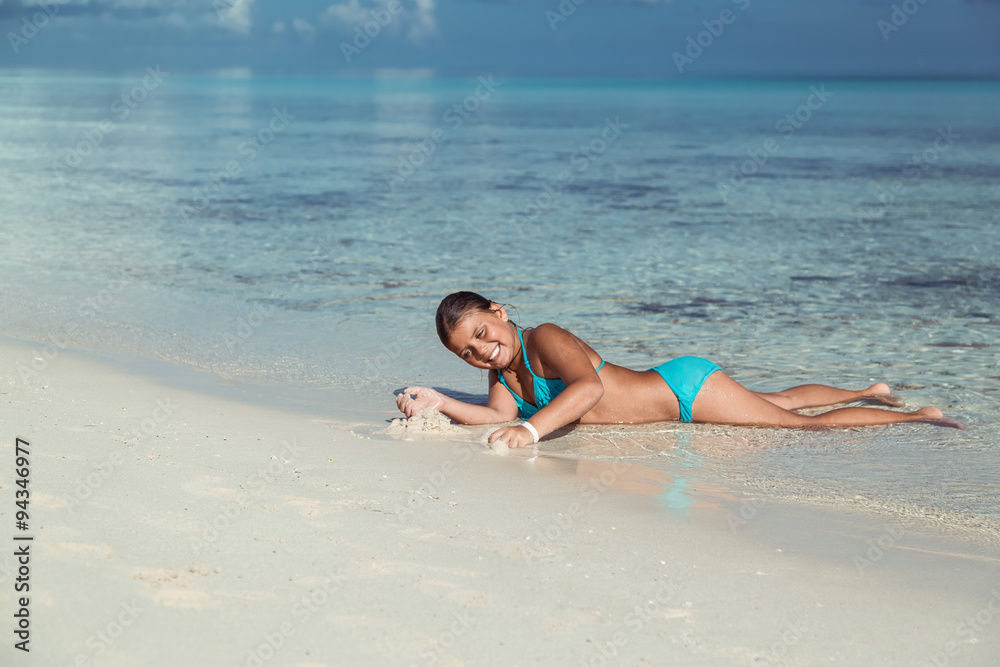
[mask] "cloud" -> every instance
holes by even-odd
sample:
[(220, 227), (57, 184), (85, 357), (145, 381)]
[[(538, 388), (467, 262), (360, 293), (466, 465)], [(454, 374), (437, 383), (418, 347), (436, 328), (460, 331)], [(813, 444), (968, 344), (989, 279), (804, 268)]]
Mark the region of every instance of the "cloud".
[(314, 27), (307, 22), (297, 18), (293, 18), (292, 25), (301, 38), (307, 41), (311, 41), (315, 36), (316, 31)]
[(213, 5), (218, 17), (220, 25), (241, 34), (249, 34), (252, 27), (252, 21), (250, 13), (254, 0), (214, 0)]
[(249, 34), (252, 27), (251, 9), (255, 0), (13, 0), (0, 0), (0, 20), (19, 20), (23, 17), (30, 17), (49, 6), (55, 10), (54, 14), (63, 17), (108, 17), (122, 21), (150, 21), (161, 20), (171, 25), (187, 27), (206, 24), (227, 29), (240, 34)]
[(351, 28), (370, 19), (369, 8), (365, 7), (361, 7), (358, 0), (350, 0), (346, 3), (331, 5), (319, 16), (324, 22), (346, 28)]
[(428, 38), (438, 36), (438, 30), (437, 23), (434, 11), (435, 5), (433, 0), (415, 0), (416, 8), (411, 17), (411, 24), (408, 33), (408, 38), (415, 43), (420, 44)]
[(103, 15), (125, 20), (138, 20), (156, 18), (173, 13), (178, 5), (189, 4), (185, 2), (166, 2), (162, 0), (54, 0), (47, 2), (40, 0), (16, 0), (12, 2), (0, 2), (0, 20), (28, 17), (47, 8), (53, 10), (59, 16)]
[[(397, 34), (402, 30), (408, 40), (416, 44), (421, 44), (430, 38), (438, 36), (439, 32), (434, 0), (400, 0), (403, 10), (392, 17), (392, 21), (387, 30), (391, 34)], [(324, 24), (349, 32), (376, 18), (372, 12), (387, 13), (387, 3), (379, 2), (363, 5), (357, 0), (347, 0), (346, 2), (330, 5), (319, 17)]]

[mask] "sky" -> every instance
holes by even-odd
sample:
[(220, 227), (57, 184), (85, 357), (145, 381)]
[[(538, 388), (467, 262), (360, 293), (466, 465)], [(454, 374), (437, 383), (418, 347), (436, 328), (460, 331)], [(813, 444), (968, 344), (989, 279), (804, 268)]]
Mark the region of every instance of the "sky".
[(475, 75), (487, 72), (512, 76), (763, 77), (909, 77), (1000, 78), (1000, 0), (337, 0), (0, 0), (0, 68), (50, 68), (124, 71), (159, 65), (170, 71), (231, 71), (236, 73), (362, 75), (399, 72), (422, 75)]

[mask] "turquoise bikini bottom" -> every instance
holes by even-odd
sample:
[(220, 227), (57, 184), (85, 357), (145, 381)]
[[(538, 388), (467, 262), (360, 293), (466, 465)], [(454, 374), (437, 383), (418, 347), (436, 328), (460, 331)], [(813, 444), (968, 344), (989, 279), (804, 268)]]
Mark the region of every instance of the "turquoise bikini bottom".
[(655, 370), (664, 380), (677, 398), (680, 408), (680, 418), (684, 423), (693, 421), (692, 410), (693, 402), (705, 382), (712, 373), (722, 369), (717, 365), (701, 357), (685, 356), (671, 360), (649, 370)]

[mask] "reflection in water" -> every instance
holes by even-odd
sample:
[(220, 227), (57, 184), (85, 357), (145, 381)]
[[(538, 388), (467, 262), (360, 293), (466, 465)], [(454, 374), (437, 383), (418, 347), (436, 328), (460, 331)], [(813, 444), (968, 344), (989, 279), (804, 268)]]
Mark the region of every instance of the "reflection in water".
[(673, 483), (669, 489), (662, 494), (664, 505), (673, 510), (685, 510), (696, 502), (692, 496), (685, 492), (689, 479), (681, 477), (675, 477)]
[(665, 456), (595, 456), (596, 452), (590, 449), (591, 458), (570, 458), (565, 440), (574, 440), (570, 435), (560, 443), (564, 449), (562, 453), (542, 453), (535, 462), (541, 469), (572, 473), (586, 480), (580, 491), (585, 503), (592, 503), (609, 490), (640, 495), (655, 496), (657, 504), (680, 516), (690, 517), (693, 510), (717, 511), (723, 507), (722, 501), (734, 499), (733, 493), (725, 487), (707, 480), (704, 473), (711, 473), (711, 464), (693, 445), (695, 433), (678, 430), (664, 430), (659, 424), (656, 431), (650, 431), (650, 426), (636, 427), (642, 437), (632, 439), (627, 431), (619, 431), (614, 438), (598, 430), (605, 427), (580, 427), (581, 433), (574, 430), (575, 439), (603, 440), (611, 447), (617, 449), (631, 445), (647, 452), (657, 452)]
[[(672, 484), (662, 495), (663, 503), (672, 510), (685, 510), (696, 502), (687, 490), (689, 479), (685, 477), (675, 476)], [(680, 465), (687, 468), (695, 467), (695, 462), (690, 459), (698, 455), (691, 450), (690, 433), (678, 431), (675, 435), (677, 441), (674, 448), (675, 453), (683, 455)]]
[[(560, 437), (540, 443), (538, 462), (559, 461), (558, 467), (588, 479), (596, 491), (613, 490), (657, 497), (657, 504), (675, 514), (690, 518), (705, 510), (714, 512), (749, 493), (755, 496), (843, 504), (875, 511), (924, 517), (957, 528), (971, 528), (987, 536), (1000, 536), (1000, 517), (995, 516), (993, 467), (966, 469), (955, 463), (965, 457), (988, 459), (996, 455), (986, 434), (981, 445), (956, 451), (950, 433), (930, 426), (905, 424), (882, 428), (831, 429), (825, 431), (735, 427), (714, 425), (662, 423), (626, 426), (583, 425), (562, 432)], [(919, 484), (921, 495), (914, 497), (912, 487)]]

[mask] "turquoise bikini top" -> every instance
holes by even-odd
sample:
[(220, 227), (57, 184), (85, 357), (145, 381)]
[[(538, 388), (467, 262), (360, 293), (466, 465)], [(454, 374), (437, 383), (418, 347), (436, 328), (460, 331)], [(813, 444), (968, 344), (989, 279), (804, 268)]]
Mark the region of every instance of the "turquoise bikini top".
[[(521, 330), (518, 329), (525, 365), (533, 379), (533, 388), (536, 404), (529, 403), (513, 391), (505, 381), (502, 372), (498, 372), (500, 382), (508, 389), (515, 399), (521, 419), (528, 419), (540, 409), (549, 403), (567, 387), (560, 379), (549, 379), (538, 376), (531, 369)], [(596, 371), (600, 371), (605, 363), (603, 359)]]

